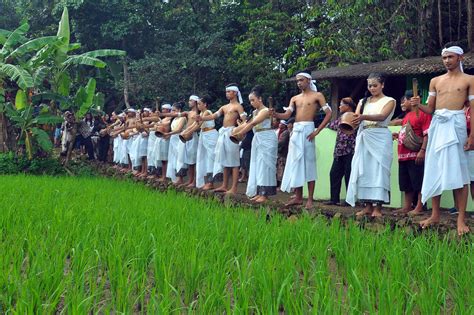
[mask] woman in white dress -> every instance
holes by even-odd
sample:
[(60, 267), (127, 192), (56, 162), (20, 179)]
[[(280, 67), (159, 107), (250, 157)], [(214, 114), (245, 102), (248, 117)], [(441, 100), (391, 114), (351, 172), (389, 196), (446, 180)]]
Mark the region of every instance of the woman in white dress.
[(272, 128), (272, 118), (268, 109), (263, 103), (262, 96), (262, 88), (256, 85), (252, 90), (249, 96), (250, 103), (255, 109), (253, 112), (253, 117), (239, 133), (244, 134), (252, 129), (254, 133), (252, 141), (250, 163), (246, 194), (253, 202), (262, 203), (268, 200), (268, 196), (276, 194), (276, 166), (278, 143), (277, 135)]
[(383, 91), (385, 79), (381, 74), (374, 73), (369, 75), (368, 80), (368, 89), (370, 96), (366, 97), (360, 101), (357, 107), (353, 123), (360, 124), (356, 140), (355, 152), (352, 162), (352, 167), (346, 201), (354, 207), (356, 200), (365, 204), (364, 210), (358, 212), (357, 215), (370, 215), (374, 217), (378, 217), (382, 216), (381, 208), (383, 204), (390, 203), (390, 184), (391, 166), (393, 153), (392, 142), (392, 135), (388, 128), (388, 125), (393, 115), (396, 103), (394, 99), (384, 95)]
[[(198, 123), (196, 121), (195, 124), (200, 124), (200, 134), (198, 142), (196, 165), (196, 187), (205, 190), (213, 189), (213, 169), (216, 143), (219, 135), (216, 129), (214, 120), (204, 120)], [(197, 105), (200, 112), (200, 116), (203, 117), (213, 114), (207, 107), (212, 103), (212, 98), (206, 95), (199, 100)]]
[(183, 183), (183, 178), (185, 174), (181, 172), (176, 173), (176, 164), (178, 156), (178, 145), (180, 141), (179, 138), (179, 134), (183, 131), (186, 126), (186, 117), (183, 117), (179, 114), (182, 112), (183, 104), (181, 103), (174, 103), (172, 111), (178, 113), (178, 117), (175, 117), (171, 123), (171, 131), (164, 134), (165, 139), (169, 139), (168, 159), (168, 163), (166, 173), (166, 177), (170, 178), (174, 184), (178, 185)]

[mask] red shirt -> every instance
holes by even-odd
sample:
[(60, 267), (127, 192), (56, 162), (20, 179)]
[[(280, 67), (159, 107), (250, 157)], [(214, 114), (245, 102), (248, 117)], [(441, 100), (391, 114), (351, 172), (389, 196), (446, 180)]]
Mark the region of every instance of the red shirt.
[(420, 110), (418, 112), (418, 118), (414, 109), (405, 115), (402, 122), (402, 127), (399, 133), (398, 142), (398, 155), (399, 161), (415, 160), (418, 152), (409, 150), (403, 145), (403, 141), (405, 137), (405, 126), (409, 120), (416, 135), (421, 137), (425, 136), (428, 132), (429, 127), (431, 122), (431, 116), (425, 113)]

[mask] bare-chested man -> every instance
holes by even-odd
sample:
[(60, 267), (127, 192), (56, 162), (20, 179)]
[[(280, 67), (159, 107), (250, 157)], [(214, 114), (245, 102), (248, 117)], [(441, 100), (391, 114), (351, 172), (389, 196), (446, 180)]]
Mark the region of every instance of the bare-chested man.
[[(474, 150), (474, 132), (467, 138), (466, 121), (463, 109), (465, 101), (469, 99), (471, 108), (474, 106), (474, 78), (462, 72), (463, 50), (457, 46), (452, 46), (442, 50), (442, 60), (447, 70), (446, 74), (433, 78), (430, 83), (429, 90), (428, 106), (419, 106), (420, 110), (433, 115), (432, 122), (429, 129), (424, 178), (422, 186), (422, 202), (424, 203), (432, 197), (432, 216), (419, 224), (424, 228), (440, 222), (440, 203), (442, 191), (453, 190), (459, 212), (457, 223), (457, 230), (459, 235), (467, 233), (469, 229), (465, 222), (465, 216), (468, 194), (468, 185), (470, 181), (467, 154), (465, 150)], [(415, 104), (421, 103), (419, 97), (414, 98)], [(474, 126), (474, 120), (471, 120), (471, 131)]]
[[(303, 187), (304, 183), (308, 183), (308, 199), (306, 205), (307, 209), (312, 208), (313, 204), (313, 197), (316, 177), (317, 179), (315, 148), (313, 140), (328, 123), (331, 117), (331, 109), (326, 103), (324, 95), (318, 91), (311, 79), (311, 75), (307, 73), (300, 73), (296, 75), (297, 86), (301, 91), (301, 93), (291, 98), (289, 106), (285, 113), (275, 113), (274, 117), (278, 119), (289, 119), (293, 111), (296, 111), (295, 121), (292, 134), (290, 140), (287, 159), (280, 190), (290, 192), (293, 188), (295, 191), (295, 196), (287, 204), (287, 206), (295, 205), (299, 205), (303, 203)], [(314, 117), (317, 111), (322, 109), (326, 114), (322, 123), (315, 130), (314, 121)]]
[[(181, 142), (181, 140), (178, 144), (178, 155), (176, 163), (176, 171), (178, 172), (182, 169), (188, 168), (188, 182), (183, 184), (190, 188), (195, 186), (195, 171), (197, 152), (198, 138), (198, 134), (199, 133), (195, 132), (190, 140), (185, 143)], [(178, 113), (174, 113), (162, 114), (161, 117), (182, 117), (186, 117), (187, 121), (186, 125), (189, 126), (193, 124), (196, 120), (199, 115), (199, 111), (197, 105), (199, 97), (195, 95), (191, 95), (188, 102), (189, 107), (189, 111)]]
[[(219, 137), (217, 141), (215, 152), (215, 158), (213, 176), (223, 172), (223, 181), (222, 185), (214, 190), (217, 192), (225, 192), (228, 194), (235, 194), (237, 190), (240, 161), (239, 145), (232, 142), (229, 138), (236, 124), (238, 119), (246, 120), (246, 115), (241, 104), (243, 102), (241, 94), (236, 84), (231, 84), (226, 86), (226, 97), (229, 101), (229, 103), (221, 107), (218, 111), (211, 115), (200, 117), (199, 120), (207, 121), (216, 119), (222, 115), (224, 115), (223, 126), (219, 131)], [(232, 184), (229, 190), (228, 188), (228, 183), (230, 172), (232, 172)]]

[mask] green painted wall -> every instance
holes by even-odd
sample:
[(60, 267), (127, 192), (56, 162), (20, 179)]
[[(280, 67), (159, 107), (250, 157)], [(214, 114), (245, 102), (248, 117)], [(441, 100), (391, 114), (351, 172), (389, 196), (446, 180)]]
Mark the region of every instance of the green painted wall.
[[(320, 200), (330, 200), (330, 183), (329, 174), (333, 159), (333, 153), (336, 136), (336, 132), (327, 128), (324, 129), (316, 138), (316, 143), (315, 141), (318, 178), (316, 182), (315, 195), (315, 199)], [(393, 141), (393, 155), (391, 183), (391, 200), (390, 207), (401, 207), (402, 203), (402, 195), (398, 188), (398, 167), (397, 146), (397, 142)], [(451, 192), (445, 192), (442, 197), (442, 207), (449, 208), (453, 207), (453, 200)], [(345, 198), (345, 185), (343, 180), (341, 195), (341, 200)], [(400, 130), (400, 126), (394, 126), (389, 128), (393, 133)], [(468, 210), (469, 211), (473, 210), (473, 203), (469, 197)], [(307, 196), (307, 187), (304, 187), (304, 195)], [(429, 202), (428, 206), (431, 206)]]

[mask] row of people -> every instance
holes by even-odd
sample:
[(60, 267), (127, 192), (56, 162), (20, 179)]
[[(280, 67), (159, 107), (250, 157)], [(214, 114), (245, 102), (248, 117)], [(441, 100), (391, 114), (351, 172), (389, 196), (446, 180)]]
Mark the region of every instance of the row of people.
[[(144, 159), (145, 149), (140, 152), (131, 148), (136, 138), (146, 138), (146, 132), (169, 126), (160, 141), (168, 142), (167, 165), (163, 175), (180, 184), (183, 180), (182, 170), (188, 168), (189, 185), (211, 190), (213, 177), (223, 172), (223, 184), (214, 190), (235, 194), (237, 190), (239, 159), (239, 145), (230, 138), (240, 138), (252, 128), (255, 135), (253, 141), (247, 194), (258, 202), (265, 201), (267, 196), (275, 193), (276, 181), (277, 138), (275, 132), (270, 129), (272, 117), (285, 120), (294, 115), (295, 120), (290, 138), (286, 163), (281, 181), (281, 190), (295, 193), (287, 205), (298, 205), (303, 203), (302, 188), (306, 182), (308, 186), (308, 198), (305, 207), (312, 208), (315, 183), (317, 177), (314, 139), (329, 122), (332, 113), (323, 95), (318, 90), (308, 73), (299, 73), (295, 78), (301, 93), (291, 98), (289, 105), (282, 114), (264, 105), (261, 90), (257, 87), (250, 92), (249, 100), (254, 109), (251, 119), (247, 120), (242, 104), (242, 97), (235, 83), (226, 87), (226, 96), (229, 102), (213, 114), (208, 109), (209, 101), (205, 98), (190, 97), (190, 111), (184, 112), (179, 104), (175, 104), (171, 112), (137, 118), (128, 111), (129, 119), (116, 128), (123, 133), (132, 128), (134, 134), (130, 138), (124, 137), (116, 138), (114, 146), (115, 162), (125, 163), (128, 155), (133, 166)], [(464, 103), (468, 100), (473, 106), (474, 92), (474, 79), (461, 71), (462, 50), (458, 47), (450, 47), (442, 51), (442, 58), (448, 73), (431, 80), (427, 106), (421, 106), (419, 96), (412, 97), (410, 102), (416, 109), (403, 121), (422, 134), (418, 152), (399, 152), (401, 173), (400, 184), (407, 193), (403, 210), (407, 211), (416, 191), (420, 188), (420, 173), (424, 174), (421, 186), (421, 203), (433, 198), (433, 212), (431, 217), (421, 223), (423, 228), (439, 222), (440, 195), (445, 190), (454, 190), (458, 211), (458, 234), (466, 233), (465, 214), (467, 199), (467, 185), (470, 181), (468, 167), (468, 155), (465, 150), (474, 149), (474, 136), (467, 137)], [(382, 216), (381, 206), (390, 202), (390, 183), (392, 156), (392, 135), (388, 128), (396, 106), (395, 100), (383, 93), (385, 78), (379, 74), (371, 74), (368, 78), (368, 95), (358, 102), (351, 123), (358, 126), (354, 151), (336, 147), (334, 162), (341, 165), (338, 169), (347, 169), (350, 159), (351, 170), (348, 182), (346, 202), (353, 206), (358, 202), (364, 204), (364, 209), (358, 215)], [(313, 119), (318, 111), (325, 111), (325, 117), (316, 130)], [(214, 120), (223, 116), (223, 127), (217, 132), (214, 127)], [(398, 136), (401, 144), (408, 133), (405, 128)], [(189, 142), (179, 142), (179, 134), (188, 136)], [(417, 167), (425, 157), (426, 151), (426, 165), (424, 169)], [(347, 145), (354, 138), (339, 141)], [(352, 111), (355, 106), (349, 103)]]

